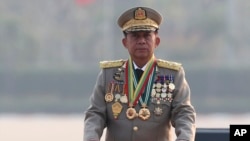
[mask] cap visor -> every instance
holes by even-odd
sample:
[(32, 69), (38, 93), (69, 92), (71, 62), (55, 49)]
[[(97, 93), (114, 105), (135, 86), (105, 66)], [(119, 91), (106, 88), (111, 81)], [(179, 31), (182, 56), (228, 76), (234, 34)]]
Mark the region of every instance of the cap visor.
[(123, 31), (128, 32), (142, 31), (156, 31), (156, 28), (151, 26), (137, 26), (129, 28)]

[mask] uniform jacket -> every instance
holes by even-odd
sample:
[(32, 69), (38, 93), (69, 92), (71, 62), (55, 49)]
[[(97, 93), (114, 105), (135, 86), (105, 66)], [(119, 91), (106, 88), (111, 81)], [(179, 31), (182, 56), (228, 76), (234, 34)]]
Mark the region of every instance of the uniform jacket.
[[(128, 104), (120, 102), (115, 98), (110, 102), (105, 101), (105, 94), (111, 91), (110, 83), (114, 83), (113, 92), (114, 95), (118, 93), (123, 94), (123, 89), (125, 77), (125, 62), (127, 61), (122, 60), (107, 62), (102, 62), (101, 65), (102, 69), (98, 76), (97, 81), (90, 99), (91, 104), (85, 112), (84, 123), (84, 141), (99, 141), (104, 130), (106, 127), (106, 141), (170, 141), (173, 137), (172, 132), (170, 130), (173, 125), (176, 134), (177, 140), (194, 141), (195, 135), (195, 111), (190, 101), (190, 89), (185, 77), (185, 73), (183, 67), (177, 63), (157, 59), (156, 72), (154, 79), (155, 84), (161, 76), (168, 79), (171, 77), (176, 88), (171, 92), (172, 96), (168, 99), (161, 98), (161, 96), (151, 95), (148, 105), (148, 108), (150, 112), (150, 117), (146, 121), (139, 118), (132, 119), (128, 119), (126, 115), (126, 111), (128, 108)], [(112, 110), (112, 105), (117, 101), (122, 105), (122, 110), (116, 119)], [(142, 108), (138, 103), (135, 108), (137, 112)], [(155, 111), (158, 107), (162, 113), (157, 115)]]

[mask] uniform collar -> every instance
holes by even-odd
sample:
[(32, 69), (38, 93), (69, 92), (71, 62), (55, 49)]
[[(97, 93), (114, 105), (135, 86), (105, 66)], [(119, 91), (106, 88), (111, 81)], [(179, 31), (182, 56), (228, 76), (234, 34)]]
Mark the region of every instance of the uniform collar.
[(140, 69), (144, 71), (145, 71), (146, 68), (148, 63), (146, 64), (141, 68), (136, 65), (134, 61), (133, 60), (134, 69), (137, 70), (135, 69)]

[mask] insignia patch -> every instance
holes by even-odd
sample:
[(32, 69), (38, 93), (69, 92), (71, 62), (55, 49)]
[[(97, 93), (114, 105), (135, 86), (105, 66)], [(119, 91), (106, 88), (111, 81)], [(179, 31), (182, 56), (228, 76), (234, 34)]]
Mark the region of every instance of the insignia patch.
[(137, 8), (139, 9), (135, 10), (134, 19), (138, 20), (142, 20), (147, 18), (146, 13), (146, 11), (141, 8)]
[(113, 77), (114, 79), (118, 81), (123, 81), (122, 76), (121, 78), (121, 73), (117, 72), (113, 75)]
[(118, 71), (114, 73), (113, 77), (115, 81), (116, 80), (120, 82), (123, 82), (124, 72), (125, 71), (121, 68), (118, 68)]

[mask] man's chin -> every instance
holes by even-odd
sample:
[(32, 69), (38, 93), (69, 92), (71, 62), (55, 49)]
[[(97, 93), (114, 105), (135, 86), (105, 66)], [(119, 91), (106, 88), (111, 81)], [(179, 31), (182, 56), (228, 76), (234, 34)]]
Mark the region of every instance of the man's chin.
[(150, 58), (147, 56), (149, 55), (138, 55), (137, 58), (142, 60)]

